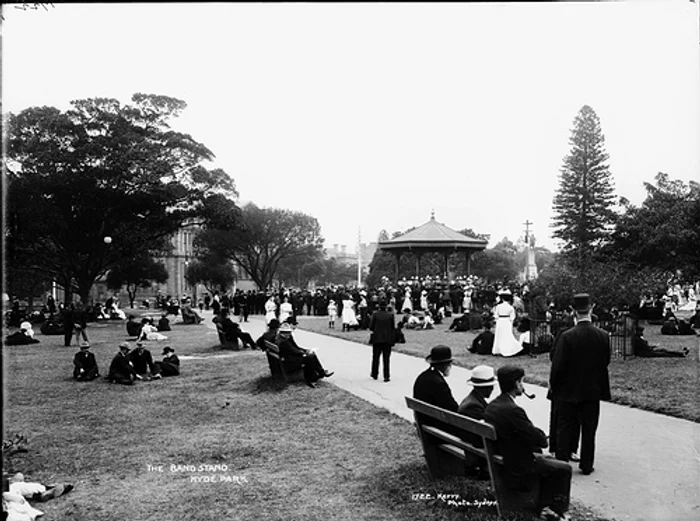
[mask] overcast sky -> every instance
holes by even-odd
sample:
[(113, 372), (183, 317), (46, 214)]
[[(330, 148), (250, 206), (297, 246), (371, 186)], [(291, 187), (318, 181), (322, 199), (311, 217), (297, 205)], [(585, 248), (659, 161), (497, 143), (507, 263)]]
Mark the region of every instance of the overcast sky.
[(525, 220), (531, 221), (538, 244), (556, 249), (551, 233), (551, 204), (574, 118), (581, 107), (588, 103), (600, 118), (617, 193), (639, 205), (645, 197), (644, 183), (661, 171), (681, 180), (698, 179), (700, 171), (700, 42), (698, 4), (683, 0), (676, 2), (505, 4), (344, 4), (57, 4), (49, 9), (21, 10), (5, 4), (2, 28), (2, 100), (4, 113), (45, 105), (68, 109), (70, 100), (110, 96), (126, 103), (135, 92), (163, 94), (184, 100), (189, 106), (173, 126), (207, 145), (216, 155), (215, 165), (234, 177), (242, 202), (299, 210), (318, 218), (328, 247), (344, 243), (353, 252), (360, 229), (363, 242), (375, 241), (380, 230), (399, 231), (425, 223), (434, 209), (437, 220), (456, 230), (468, 228), (491, 235), (490, 247), (506, 236), (514, 241), (523, 234)]

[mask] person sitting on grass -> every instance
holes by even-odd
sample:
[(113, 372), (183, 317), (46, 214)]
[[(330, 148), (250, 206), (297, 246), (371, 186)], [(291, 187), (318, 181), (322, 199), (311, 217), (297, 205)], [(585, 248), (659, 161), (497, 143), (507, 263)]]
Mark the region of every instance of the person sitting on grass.
[(396, 326), (394, 330), (394, 343), (397, 344), (402, 343), (400, 344), (406, 343), (405, 334), (404, 336), (403, 329), (404, 325), (403, 322), (399, 321), (396, 325)]
[(523, 409), (516, 404), (515, 399), (524, 393), (523, 382), (525, 371), (519, 366), (506, 365), (497, 369), (497, 378), (502, 393), (488, 404), (484, 412), (484, 419), (495, 428), (498, 440), (497, 449), (503, 458), (504, 477), (508, 488), (525, 492), (531, 490), (538, 480), (540, 484), (537, 506), (542, 520), (551, 521), (569, 519), (566, 513), (569, 507), (572, 470), (570, 464), (541, 455), (542, 449), (548, 446), (547, 436), (542, 430), (534, 426)]
[(298, 346), (292, 336), (293, 330), (293, 326), (285, 322), (279, 326), (277, 343), (281, 357), (283, 357), (293, 366), (302, 367), (306, 384), (312, 388), (316, 387), (315, 382), (322, 378), (331, 376), (335, 374), (324, 369), (316, 354), (311, 350)]
[(167, 313), (163, 313), (161, 317), (158, 322), (157, 331), (160, 332), (167, 331), (171, 331), (170, 321), (167, 317)]
[(126, 323), (126, 328), (128, 336), (133, 337), (139, 337), (141, 332), (142, 327), (145, 322), (138, 323), (135, 321), (136, 315), (130, 314)]
[[(10, 346), (15, 345), (26, 345), (30, 344), (39, 343), (38, 339), (33, 338), (33, 331), (32, 329), (31, 334), (27, 331), (31, 330), (31, 324), (29, 330), (22, 328), (15, 332), (9, 335), (5, 338), (5, 344)], [(24, 322), (21, 324), (29, 324)]]
[(139, 341), (160, 341), (167, 340), (168, 337), (158, 332), (157, 328), (154, 325), (154, 320), (150, 317), (148, 317), (144, 320), (138, 340)]
[(41, 324), (40, 330), (43, 335), (64, 335), (64, 329), (63, 325), (60, 320), (59, 314), (52, 314)]
[(692, 328), (690, 323), (684, 319), (681, 319), (678, 323), (678, 335), (683, 335), (681, 336), (690, 335), (695, 335), (695, 333)]
[(144, 347), (143, 342), (136, 342), (136, 349), (129, 353), (128, 358), (136, 373), (142, 377), (148, 377), (149, 371), (152, 378), (158, 379), (162, 377), (157, 370), (150, 351)]
[(454, 319), (449, 327), (448, 331), (460, 332), (464, 332), (469, 331), (470, 327), (470, 317), (469, 313), (465, 313), (459, 317)]
[(678, 335), (678, 331), (677, 322), (675, 317), (669, 317), (662, 326), (661, 331), (661, 335)]
[(91, 381), (95, 379), (99, 376), (99, 371), (95, 356), (90, 350), (90, 346), (85, 344), (80, 347), (80, 351), (75, 354), (73, 362), (74, 365), (73, 378), (78, 381)]
[(155, 374), (159, 377), (177, 376), (180, 375), (180, 362), (178, 357), (174, 354), (174, 349), (167, 345), (163, 350), (163, 360), (154, 362)]
[(276, 341), (280, 323), (278, 319), (271, 319), (268, 325), (268, 330), (261, 335), (256, 341), (256, 345), (263, 351), (267, 350), (265, 343), (267, 341), (274, 344)]
[(192, 307), (190, 298), (188, 297), (183, 300), (181, 311), (183, 319), (183, 324), (199, 324), (203, 319)]
[(119, 345), (119, 352), (113, 359), (110, 365), (109, 372), (106, 379), (112, 383), (116, 383), (126, 385), (133, 385), (135, 380), (142, 380), (141, 376), (137, 374), (133, 366), (128, 357), (130, 349), (128, 342), (124, 342)]
[(492, 321), (483, 321), (483, 330), (473, 341), (471, 347), (467, 350), (472, 353), (483, 355), (492, 353), (493, 346), (495, 335), (491, 330), (492, 328)]
[(631, 344), (634, 355), (641, 357), (686, 357), (690, 351), (686, 346), (682, 352), (674, 351), (661, 348), (655, 345), (650, 345), (648, 341), (643, 336), (644, 327), (638, 326), (635, 333), (632, 338)]
[(24, 475), (20, 472), (8, 477), (9, 487), (9, 493), (17, 494), (27, 499), (40, 502), (45, 502), (69, 493), (75, 487), (68, 483), (50, 484), (44, 485), (37, 482), (26, 481)]

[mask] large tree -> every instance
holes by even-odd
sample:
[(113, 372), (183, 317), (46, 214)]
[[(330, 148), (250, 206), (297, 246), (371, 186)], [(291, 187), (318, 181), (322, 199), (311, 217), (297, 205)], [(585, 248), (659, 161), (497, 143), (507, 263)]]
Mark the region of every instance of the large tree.
[(186, 270), (185, 277), (186, 280), (192, 287), (201, 282), (210, 293), (220, 292), (224, 294), (232, 287), (236, 280), (236, 275), (233, 263), (229, 259), (223, 258), (218, 255), (204, 253), (189, 264)]
[(107, 275), (106, 280), (108, 289), (120, 290), (125, 286), (127, 291), (131, 308), (134, 308), (134, 303), (138, 289), (141, 288), (145, 289), (150, 287), (154, 283), (165, 283), (169, 276), (168, 272), (163, 263), (155, 260), (146, 253), (144, 253), (135, 257), (123, 260), (120, 264), (112, 268)]
[(666, 173), (658, 173), (654, 183), (644, 183), (648, 196), (638, 208), (627, 201), (623, 201), (624, 211), (618, 220), (609, 248), (606, 248), (606, 253), (610, 252), (615, 262), (627, 264), (631, 270), (652, 269), (692, 282), (700, 278), (700, 184), (692, 180), (687, 185), (679, 180), (672, 180)]
[(6, 232), (9, 262), (54, 280), (66, 290), (67, 301), (75, 290), (86, 301), (93, 283), (111, 268), (144, 251), (161, 252), (168, 250), (168, 237), (181, 227), (213, 220), (231, 221), (236, 209), (233, 200), (237, 195), (233, 180), (220, 169), (209, 170), (202, 164), (215, 158), (213, 153), (189, 135), (171, 130), (168, 122), (185, 108), (185, 102), (167, 96), (134, 94), (131, 104), (122, 105), (115, 99), (98, 98), (73, 101), (71, 109), (64, 112), (52, 107), (33, 107), (8, 117), (6, 166), (7, 194)]
[(243, 268), (260, 289), (265, 289), (271, 286), (281, 261), (297, 259), (315, 259), (322, 250), (324, 241), (320, 233), (320, 226), (316, 218), (300, 212), (274, 208), (262, 208), (250, 203), (242, 208), (238, 225), (227, 230), (212, 228), (205, 230), (196, 237), (195, 244), (200, 251), (218, 255), (222, 258), (234, 260)]
[(553, 236), (563, 241), (562, 252), (573, 264), (579, 274), (591, 260), (595, 250), (610, 233), (615, 217), (612, 207), (615, 199), (612, 176), (607, 164), (608, 156), (604, 148), (604, 137), (601, 130), (599, 119), (594, 110), (586, 105), (581, 108), (575, 119), (570, 139), (571, 151), (564, 159), (559, 178), (559, 185), (553, 201), (554, 216), (552, 222)]

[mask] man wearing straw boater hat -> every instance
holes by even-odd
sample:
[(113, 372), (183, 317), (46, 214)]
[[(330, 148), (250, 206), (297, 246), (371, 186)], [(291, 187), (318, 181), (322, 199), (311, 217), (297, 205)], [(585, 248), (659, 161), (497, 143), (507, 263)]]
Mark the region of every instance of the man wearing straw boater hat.
[(599, 419), (600, 407), (600, 400), (609, 400), (611, 396), (608, 369), (610, 358), (610, 341), (608, 333), (594, 326), (591, 321), (591, 299), (587, 293), (574, 294), (573, 303), (576, 325), (560, 335), (555, 346), (550, 375), (550, 386), (553, 398), (558, 401), (558, 414), (556, 458), (563, 461), (569, 461), (571, 454), (569, 449), (580, 425), (581, 439), (579, 468), (584, 475), (590, 475), (594, 470), (595, 437)]
[[(470, 378), (467, 380), (467, 384), (473, 386), (471, 393), (462, 401), (458, 408), (458, 413), (476, 420), (483, 420), (487, 403), (487, 399), (492, 395), (496, 380), (494, 370), (492, 367), (485, 365), (480, 365), (473, 368)], [(489, 479), (489, 473), (486, 461), (482, 458), (466, 452), (465, 467), (468, 476), (472, 476), (481, 479)], [(472, 433), (468, 433), (464, 439), (469, 442), (478, 447), (483, 447), (483, 441), (481, 437)]]

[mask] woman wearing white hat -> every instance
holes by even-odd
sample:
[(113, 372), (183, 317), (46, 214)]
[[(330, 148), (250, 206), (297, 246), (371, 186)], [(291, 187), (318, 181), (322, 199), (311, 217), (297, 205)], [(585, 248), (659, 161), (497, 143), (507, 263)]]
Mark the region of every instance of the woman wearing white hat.
[(513, 333), (513, 323), (516, 317), (516, 311), (510, 303), (512, 300), (512, 295), (508, 289), (499, 291), (499, 295), (501, 302), (493, 308), (493, 313), (496, 321), (495, 326), (495, 333), (493, 351), (493, 355), (500, 355), (506, 357), (513, 356), (520, 352), (523, 348), (520, 343), (515, 337)]

